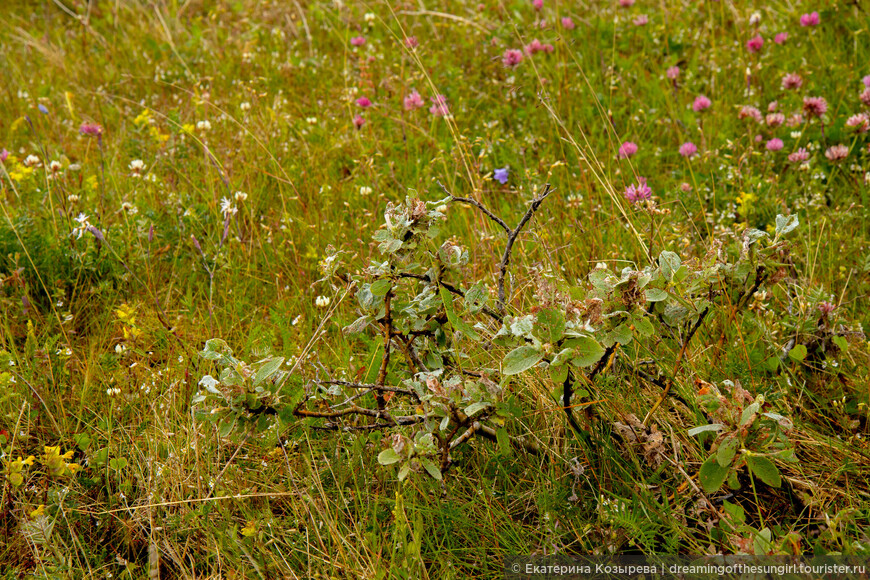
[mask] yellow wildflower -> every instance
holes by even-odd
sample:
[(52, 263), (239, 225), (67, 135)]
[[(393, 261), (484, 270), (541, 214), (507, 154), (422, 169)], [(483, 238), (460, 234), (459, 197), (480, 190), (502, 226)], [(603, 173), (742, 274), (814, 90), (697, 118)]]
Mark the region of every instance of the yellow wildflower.
[(151, 122), (151, 118), (150, 113), (148, 109), (144, 109), (133, 121), (135, 125), (140, 126)]

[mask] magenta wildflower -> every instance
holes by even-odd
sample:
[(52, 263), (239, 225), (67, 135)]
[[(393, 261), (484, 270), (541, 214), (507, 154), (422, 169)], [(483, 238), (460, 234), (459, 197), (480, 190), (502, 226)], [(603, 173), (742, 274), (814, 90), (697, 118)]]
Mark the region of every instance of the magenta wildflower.
[(827, 101), (822, 97), (805, 97), (803, 101), (803, 111), (810, 117), (821, 117), (827, 110)]
[(868, 107), (870, 107), (870, 88), (866, 88), (859, 96), (859, 98), (864, 105)]
[(682, 182), (680, 185), (680, 190), (685, 193), (690, 193), (693, 189), (692, 185), (686, 182)]
[(415, 49), (419, 46), (419, 42), (415, 36), (408, 36), (404, 41), (405, 47), (411, 50)]
[(811, 12), (813, 13), (803, 14), (800, 18), (800, 22), (801, 26), (805, 27), (812, 26), (817, 26), (820, 20), (818, 12)]
[(788, 155), (788, 160), (793, 163), (801, 163), (806, 162), (809, 158), (809, 154), (807, 150), (803, 147)]
[(848, 118), (845, 125), (859, 133), (866, 133), (870, 127), (870, 119), (865, 113), (859, 113)]
[(782, 88), (788, 90), (800, 88), (802, 85), (802, 79), (799, 74), (793, 73), (788, 73), (783, 77), (782, 82)]
[(504, 52), (503, 58), (503, 63), (505, 67), (513, 68), (517, 66), (523, 59), (523, 54), (521, 50), (513, 49), (509, 49)]
[(365, 124), (366, 120), (359, 114), (357, 114), (354, 119), (353, 123), (357, 130), (361, 129), (361, 127)]
[(622, 159), (632, 157), (638, 150), (638, 146), (633, 142), (625, 142), (621, 144), (618, 150), (618, 158)]
[(777, 110), (779, 105), (778, 101), (771, 101), (768, 105), (767, 111), (771, 113), (776, 111)]
[(445, 116), (449, 114), (449, 109), (448, 109), (446, 96), (442, 95), (438, 95), (429, 99), (434, 103), (429, 109), (430, 113), (436, 116)]
[(712, 104), (709, 98), (703, 95), (699, 95), (694, 101), (692, 107), (694, 112), (700, 112), (705, 110), (709, 108)]
[(418, 91), (415, 90), (410, 94), (405, 97), (403, 102), (405, 110), (411, 111), (424, 107), (424, 102), (421, 96)]
[(648, 24), (649, 20), (647, 15), (646, 14), (642, 14), (637, 17), (633, 20), (633, 24), (636, 26), (643, 26), (647, 24)]
[(366, 97), (360, 97), (360, 98), (356, 100), (356, 104), (361, 108), (365, 109), (370, 107), (371, 105), (372, 107), (372, 102)]
[(775, 44), (781, 45), (786, 41), (788, 37), (788, 33), (784, 32), (775, 35), (774, 40)]
[(825, 301), (817, 305), (818, 310), (825, 316), (829, 315), (835, 310), (836, 306), (829, 302)]
[(667, 69), (666, 74), (667, 78), (671, 80), (676, 80), (680, 74), (680, 70), (679, 66), (672, 66)]
[(533, 7), (537, 10), (541, 10), (543, 7), (543, 0), (533, 0), (532, 3)]
[(782, 140), (778, 138), (771, 138), (766, 144), (767, 150), (774, 152), (782, 149), (784, 145)]
[(4, 148), (0, 151), (0, 162), (5, 162), (7, 159), (9, 155), (9, 151)]
[(697, 152), (697, 147), (693, 142), (687, 142), (682, 144), (679, 148), (679, 154), (684, 157), (689, 158), (693, 157)]
[(743, 106), (740, 111), (738, 115), (738, 119), (742, 119), (749, 118), (754, 119), (757, 123), (762, 123), (763, 121), (762, 113), (756, 107), (750, 106)]
[(619, 5), (622, 7), (630, 7), (635, 4), (635, 0), (619, 0)]
[(781, 113), (771, 113), (766, 116), (765, 120), (768, 126), (773, 128), (777, 127), (781, 125), (785, 122), (785, 115)]
[(575, 24), (572, 19), (573, 18), (568, 17), (564, 17), (562, 18), (561, 19), (561, 24), (564, 29), (568, 30), (572, 30), (575, 28)]
[(764, 42), (763, 38), (759, 34), (748, 41), (746, 45), (749, 52), (751, 53), (755, 53), (761, 50)]
[(363, 45), (367, 42), (366, 41), (365, 37), (361, 36), (356, 36), (358, 37), (352, 37), (350, 40), (350, 44), (353, 46), (358, 47)]
[(839, 161), (845, 159), (849, 153), (849, 149), (846, 145), (840, 144), (829, 148), (826, 150), (825, 155), (830, 161), (834, 162)]
[(102, 127), (98, 124), (94, 123), (88, 123), (86, 122), (81, 125), (79, 130), (81, 134), (85, 135), (94, 136), (98, 137), (102, 135), (103, 131)]
[(638, 177), (638, 183), (629, 185), (624, 191), (624, 195), (631, 203), (635, 203), (639, 201), (649, 199), (652, 194), (652, 190), (647, 184), (647, 180), (643, 177)]
[(868, 76), (863, 77), (862, 81), (866, 88), (870, 88), (870, 75), (866, 75)]
[(525, 47), (525, 52), (530, 55), (532, 55), (538, 52), (543, 52), (552, 53), (554, 49), (553, 45), (541, 43), (538, 39), (534, 39), (532, 42)]

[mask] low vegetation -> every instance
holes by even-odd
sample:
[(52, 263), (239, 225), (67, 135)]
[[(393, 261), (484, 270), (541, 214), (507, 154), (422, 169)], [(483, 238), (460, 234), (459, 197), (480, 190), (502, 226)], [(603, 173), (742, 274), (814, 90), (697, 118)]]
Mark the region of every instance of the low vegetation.
[(398, 2), (26, 2), (14, 0), (2, 6), (0, 122), (0, 575), (63, 578), (502, 578), (504, 556), (623, 554), (867, 554), (870, 550), (870, 430), (868, 193), (870, 189), (870, 46), (864, 39), (870, 18), (861, 4), (798, 5), (609, 1), (580, 6), (555, 0)]

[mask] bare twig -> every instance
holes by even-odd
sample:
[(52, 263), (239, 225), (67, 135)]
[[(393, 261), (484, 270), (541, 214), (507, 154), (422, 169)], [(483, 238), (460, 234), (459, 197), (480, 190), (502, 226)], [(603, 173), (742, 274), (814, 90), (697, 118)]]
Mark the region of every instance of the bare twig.
[(441, 188), (451, 199), (453, 201), (465, 203), (473, 205), (479, 209), (492, 220), (505, 230), (508, 235), (511, 235), (513, 231), (503, 220), (494, 214), (481, 203), (471, 198), (458, 197), (449, 192), (443, 184), (439, 180), (438, 183)]
[(372, 409), (361, 407), (355, 405), (338, 411), (314, 411), (299, 407), (293, 411), (296, 416), (314, 418), (334, 418), (351, 415), (361, 415), (386, 420), (390, 426), (399, 425), (407, 425), (414, 424), (420, 421), (421, 417), (417, 415), (403, 416), (394, 417), (386, 411)]
[[(379, 371), (377, 376), (376, 383), (377, 387), (382, 387), (385, 381), (390, 358), (392, 334), (392, 314), (391, 305), (393, 294), (392, 287), (387, 293), (385, 299), (385, 312), (383, 325), (384, 333), (384, 352)], [(385, 400), (380, 388), (376, 392), (377, 405), (380, 411), (385, 410)]]
[(464, 433), (457, 438), (450, 442), (449, 447), (451, 451), (472, 437), (476, 432), (480, 430), (481, 426), (479, 422), (475, 421)]
[(404, 389), (399, 387), (395, 387), (366, 383), (354, 383), (346, 381), (336, 380), (317, 380), (313, 383), (321, 385), (338, 385), (352, 388), (377, 390), (400, 393), (416, 397), (416, 393), (408, 389)]
[(534, 199), (526, 213), (520, 221), (516, 228), (509, 234), (508, 240), (500, 265), (500, 270), (498, 282), (498, 289), (499, 297), (498, 301), (500, 313), (504, 314), (506, 310), (504, 282), (510, 260), (511, 253), (513, 245), (516, 239), (525, 225), (531, 218), (534, 213), (540, 206), (543, 201), (552, 191), (550, 184), (546, 184), (545, 188), (542, 194)]
[(533, 216), (547, 196), (552, 192), (551, 184), (546, 184), (543, 192), (533, 200), (530, 206), (516, 227), (512, 229), (501, 219), (496, 216), (479, 202), (473, 199), (454, 196), (439, 182), (442, 190), (450, 196), (451, 200), (470, 204), (476, 207), (505, 230), (508, 235), (508, 240), (499, 266), (498, 291), (498, 300), (499, 310), (502, 315), (506, 312), (506, 302), (504, 285), (513, 245), (523, 228)]
[[(676, 377), (682, 364), (683, 359), (688, 348), (689, 343), (702, 324), (704, 319), (709, 311), (709, 305), (700, 314), (697, 321), (690, 330), (683, 342), (682, 347), (676, 359), (673, 372), (671, 374), (672, 377)], [(644, 418), (643, 423), (644, 427), (647, 426), (654, 412), (659, 408), (666, 398), (673, 384), (673, 379), (669, 378), (665, 388), (656, 402)]]

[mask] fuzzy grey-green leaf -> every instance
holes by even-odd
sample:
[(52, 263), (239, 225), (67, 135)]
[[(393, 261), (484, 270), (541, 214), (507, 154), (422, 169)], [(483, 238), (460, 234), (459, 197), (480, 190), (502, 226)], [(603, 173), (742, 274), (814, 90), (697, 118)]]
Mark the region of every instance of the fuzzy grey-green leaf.
[(530, 368), (539, 362), (544, 356), (543, 352), (529, 345), (524, 345), (513, 350), (504, 357), (502, 373), (506, 375), (514, 375), (522, 372)]

